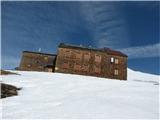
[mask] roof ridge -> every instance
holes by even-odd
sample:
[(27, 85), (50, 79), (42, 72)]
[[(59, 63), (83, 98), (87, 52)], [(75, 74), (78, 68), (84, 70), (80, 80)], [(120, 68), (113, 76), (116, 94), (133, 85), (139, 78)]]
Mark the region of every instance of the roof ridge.
[(30, 51), (23, 51), (23, 53), (26, 52), (26, 53), (30, 53), (41, 54), (45, 55), (56, 56), (58, 54), (53, 54), (40, 52)]
[(59, 47), (64, 47), (71, 48), (69, 47), (74, 48), (76, 48), (89, 50), (93, 50), (102, 52), (106, 52), (107, 54), (114, 55), (123, 56), (128, 57), (128, 56), (121, 52), (120, 51), (114, 50), (110, 48), (105, 47), (103, 48), (98, 48), (100, 49), (96, 48), (93, 48), (81, 46), (68, 44), (62, 43), (60, 43)]

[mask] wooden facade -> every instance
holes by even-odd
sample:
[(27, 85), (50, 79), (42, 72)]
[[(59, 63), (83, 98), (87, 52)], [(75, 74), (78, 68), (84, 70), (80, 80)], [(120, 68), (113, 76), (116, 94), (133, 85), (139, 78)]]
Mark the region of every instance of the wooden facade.
[(22, 57), (20, 65), (18, 68), (18, 70), (33, 71), (43, 71), (50, 72), (54, 72), (56, 57), (57, 56), (53, 54), (49, 54), (37, 52), (24, 51)]
[(127, 56), (124, 54), (118, 51), (115, 51), (107, 48), (101, 49), (96, 49), (83, 47), (70, 45), (62, 44), (60, 44), (58, 50), (58, 52), (55, 67), (55, 72), (69, 73), (74, 74), (86, 75), (102, 77), (114, 79), (127, 80)]

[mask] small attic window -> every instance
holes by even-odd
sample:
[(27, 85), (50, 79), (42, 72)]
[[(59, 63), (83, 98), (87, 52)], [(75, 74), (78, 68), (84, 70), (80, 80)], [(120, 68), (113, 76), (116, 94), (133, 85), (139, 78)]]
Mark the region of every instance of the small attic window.
[(114, 57), (111, 57), (111, 63), (114, 63)]

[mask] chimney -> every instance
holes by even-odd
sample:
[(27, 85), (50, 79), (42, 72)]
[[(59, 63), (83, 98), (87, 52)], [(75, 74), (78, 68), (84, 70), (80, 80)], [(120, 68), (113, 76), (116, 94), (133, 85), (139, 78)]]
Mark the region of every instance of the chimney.
[(41, 48), (40, 49), (39, 47), (38, 52), (41, 52)]

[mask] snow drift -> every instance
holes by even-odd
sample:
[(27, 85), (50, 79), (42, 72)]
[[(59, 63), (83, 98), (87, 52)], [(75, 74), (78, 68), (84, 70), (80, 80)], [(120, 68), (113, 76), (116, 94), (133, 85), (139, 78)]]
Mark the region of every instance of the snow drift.
[(116, 118), (125, 119), (125, 118), (130, 119), (134, 118), (137, 119), (158, 119), (159, 115), (158, 107), (159, 83), (159, 76), (138, 72), (128, 69), (128, 80), (124, 81), (102, 78), (76, 75), (57, 73), (34, 72), (16, 71), (19, 75), (15, 75), (1, 76), (2, 82), (14, 85), (18, 87), (22, 87), (22, 91), (19, 91), (19, 96), (11, 97), (2, 99), (1, 110), (2, 108), (2, 119), (43, 119), (66, 118), (98, 118), (112, 119), (111, 118), (118, 119)]

